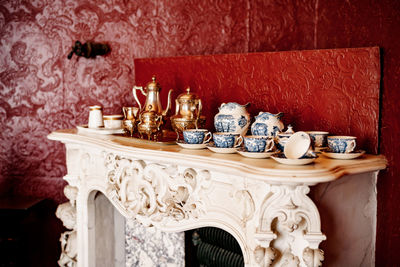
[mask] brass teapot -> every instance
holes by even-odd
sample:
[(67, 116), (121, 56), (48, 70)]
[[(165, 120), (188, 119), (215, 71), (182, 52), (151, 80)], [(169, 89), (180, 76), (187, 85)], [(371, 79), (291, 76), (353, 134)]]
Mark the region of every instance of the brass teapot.
[(173, 117), (178, 117), (190, 119), (199, 119), (202, 108), (202, 104), (201, 100), (196, 94), (190, 93), (190, 87), (186, 88), (186, 93), (180, 94), (175, 101), (176, 103), (176, 113)]
[[(165, 110), (162, 109), (159, 93), (161, 89), (160, 84), (156, 80), (156, 76), (152, 76), (152, 81), (147, 84), (144, 91), (144, 88), (140, 86), (134, 86), (133, 91), (132, 89), (134, 98), (138, 104), (140, 109), (140, 114), (151, 111), (158, 115), (165, 117), (170, 110), (171, 106), (171, 94), (173, 90), (171, 88), (168, 94), (168, 99), (167, 106)], [(137, 97), (136, 90), (140, 90), (143, 95), (147, 97), (143, 108)]]
[(179, 139), (181, 134), (182, 134), (183, 130), (188, 129), (192, 129), (196, 128), (203, 127), (205, 122), (205, 117), (201, 115), (202, 107), (202, 103), (200, 98), (195, 94), (190, 92), (190, 87), (188, 87), (185, 93), (180, 94), (175, 101), (176, 106), (176, 110), (175, 115), (171, 116), (171, 125), (174, 130), (177, 134), (177, 139)]
[(144, 112), (140, 114), (140, 123), (139, 121), (137, 128), (141, 139), (142, 137), (143, 139), (143, 135), (147, 135), (148, 140), (157, 140), (159, 136), (162, 132), (161, 130), (162, 120), (162, 115), (157, 114), (155, 111), (144, 111)]

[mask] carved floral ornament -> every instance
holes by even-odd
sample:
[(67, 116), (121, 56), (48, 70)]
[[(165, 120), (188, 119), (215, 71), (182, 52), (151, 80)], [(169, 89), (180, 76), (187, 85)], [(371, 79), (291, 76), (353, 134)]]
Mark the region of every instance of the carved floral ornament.
[[(207, 208), (205, 192), (210, 187), (211, 181), (210, 171), (204, 170), (197, 171), (192, 168), (181, 168), (175, 165), (164, 165), (132, 159), (110, 153), (105, 155), (105, 165), (107, 169), (107, 180), (108, 186), (107, 195), (127, 216), (138, 218), (143, 224), (157, 224), (190, 219), (196, 219), (207, 212)], [(326, 238), (321, 232), (319, 214), (314, 204), (308, 196), (309, 188), (305, 186), (299, 186), (271, 185), (259, 210), (259, 216), (253, 217), (255, 206), (252, 194), (246, 190), (234, 190), (232, 196), (238, 203), (238, 210), (242, 218), (242, 228), (253, 227), (246, 223), (254, 219), (258, 221), (258, 227), (254, 228), (254, 237), (258, 245), (254, 250), (254, 258), (258, 266), (266, 267), (271, 266), (290, 266), (313, 267), (321, 266), (324, 258), (322, 250), (318, 249), (319, 243)]]
[(180, 221), (186, 219), (197, 218), (206, 212), (205, 196), (204, 193), (211, 183), (209, 171), (205, 170), (197, 171), (191, 168), (187, 168), (182, 171), (175, 165), (170, 165), (166, 166), (155, 163), (147, 163), (142, 160), (135, 160), (108, 153), (105, 158), (105, 165), (107, 169), (107, 179), (109, 186), (107, 194), (110, 199), (116, 202), (117, 206), (119, 207), (131, 217), (140, 217), (149, 222), (156, 223), (165, 222), (168, 220)]

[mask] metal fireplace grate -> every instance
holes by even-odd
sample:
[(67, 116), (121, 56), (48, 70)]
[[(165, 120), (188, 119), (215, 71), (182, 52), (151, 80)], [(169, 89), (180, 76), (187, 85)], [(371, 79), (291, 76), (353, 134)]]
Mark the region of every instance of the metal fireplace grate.
[(212, 227), (206, 227), (195, 230), (192, 235), (192, 241), (194, 245), (197, 249), (197, 260), (201, 267), (240, 267), (244, 266), (243, 258), (241, 250), (239, 245), (232, 235), (225, 231), (221, 229)]

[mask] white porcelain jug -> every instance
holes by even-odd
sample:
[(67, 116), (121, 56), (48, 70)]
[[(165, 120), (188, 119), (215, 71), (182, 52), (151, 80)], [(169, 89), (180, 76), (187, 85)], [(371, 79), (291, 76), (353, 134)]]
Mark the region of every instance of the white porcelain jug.
[(226, 132), (237, 133), (241, 135), (246, 135), (246, 133), (250, 123), (250, 116), (246, 109), (249, 104), (241, 105), (234, 102), (224, 103), (219, 107), (219, 112), (214, 118), (214, 125), (217, 132)]
[(281, 120), (280, 120), (283, 115), (283, 113), (281, 112), (277, 114), (273, 114), (268, 112), (260, 112), (255, 118), (255, 122), (252, 124), (251, 129), (252, 135), (262, 135), (267, 136), (274, 137), (280, 132), (281, 132), (284, 127), (284, 125)]

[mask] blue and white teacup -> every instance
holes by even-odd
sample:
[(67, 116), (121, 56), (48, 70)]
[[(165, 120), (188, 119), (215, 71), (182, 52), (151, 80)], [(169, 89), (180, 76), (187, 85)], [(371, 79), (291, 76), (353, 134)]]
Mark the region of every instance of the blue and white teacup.
[(238, 147), (242, 144), (243, 140), (243, 138), (240, 134), (232, 133), (226, 133), (216, 132), (218, 133), (213, 133), (213, 137), (214, 145), (219, 148), (229, 148)]
[(329, 134), (329, 132), (319, 131), (307, 131), (311, 139), (312, 146), (315, 148), (320, 147), (326, 147), (327, 145), (327, 137)]
[(206, 129), (189, 129), (183, 131), (183, 135), (185, 143), (190, 144), (201, 144), (209, 142), (211, 138), (211, 133)]
[(274, 141), (273, 139), (266, 136), (252, 135), (248, 135), (250, 136), (244, 136), (244, 146), (248, 153), (249, 152), (259, 152), (257, 153), (271, 151), (274, 147)]
[(352, 136), (329, 136), (327, 137), (328, 145), (329, 148), (332, 152), (337, 153), (349, 153), (353, 152), (356, 146), (356, 137)]
[(286, 144), (289, 139), (293, 134), (294, 133), (278, 133), (276, 137), (277, 147), (279, 150), (284, 151), (285, 144)]

